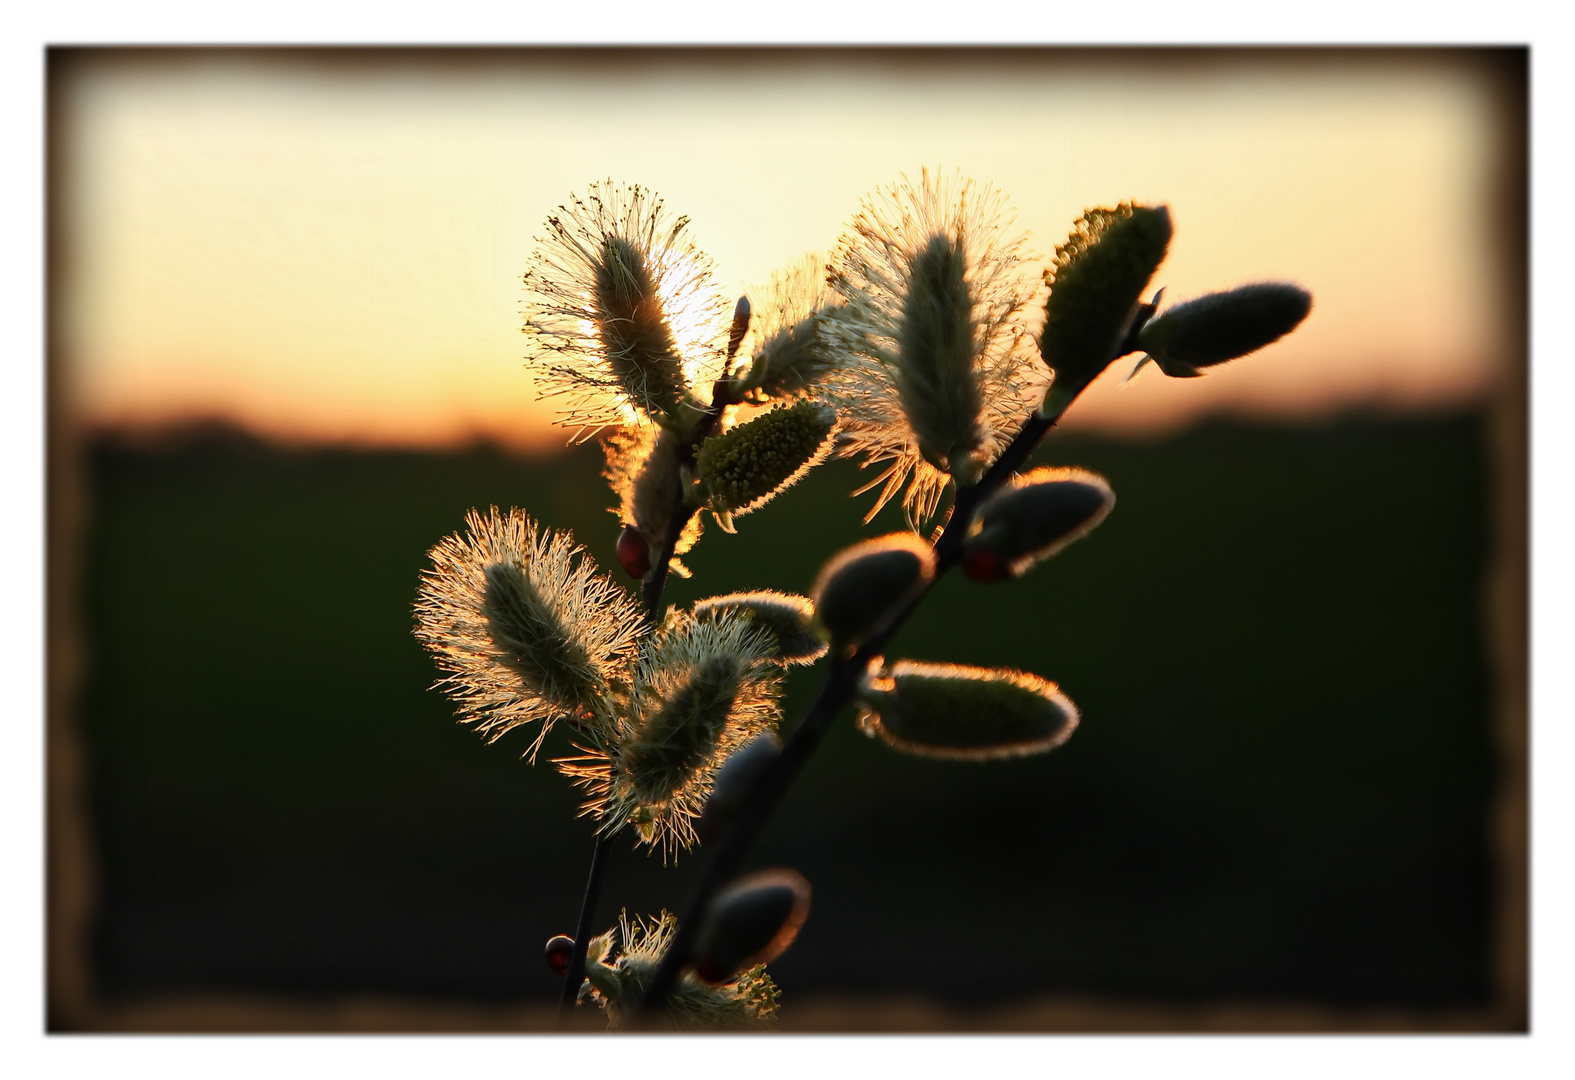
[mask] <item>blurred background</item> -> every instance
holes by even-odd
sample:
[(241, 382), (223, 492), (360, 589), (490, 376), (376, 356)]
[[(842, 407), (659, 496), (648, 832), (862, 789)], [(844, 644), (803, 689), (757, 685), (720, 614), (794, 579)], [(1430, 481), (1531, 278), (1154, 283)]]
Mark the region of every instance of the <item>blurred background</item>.
[[(828, 250), (867, 192), (926, 166), (955, 167), (1004, 189), (1043, 258), (1085, 207), (1130, 199), (1170, 204), (1178, 232), (1156, 282), (1172, 301), (1252, 280), (1294, 280), (1315, 294), (1314, 314), (1290, 339), (1199, 380), (1103, 378), (1034, 457), (1102, 472), (1119, 501), (1098, 531), (1010, 588), (946, 579), (895, 642), (894, 655), (1028, 669), (1060, 683), (1085, 717), (1073, 740), (1048, 757), (979, 765), (904, 758), (839, 723), (774, 818), (751, 863), (795, 866), (815, 884), (813, 912), (796, 945), (774, 964), (786, 1027), (813, 1030), (1523, 1029), (1525, 1024), (1525, 51), (1258, 50), (71, 50), (50, 52), (50, 1025), (57, 1030), (533, 1029), (550, 1025), (557, 981), (540, 958), (545, 938), (572, 929), (592, 841), (572, 789), (516, 735), (491, 746), (455, 723), (409, 613), (426, 551), (477, 506), (523, 506), (612, 566), (617, 526), (594, 447), (569, 448), (522, 365), (520, 278), (548, 213), (596, 178), (646, 183), (684, 215), (727, 286), (748, 292), (802, 252)], [(694, 551), (673, 603), (748, 587), (806, 591), (822, 561), (850, 541), (901, 527), (890, 509), (865, 526), (858, 469), (838, 461)], [(609, 870), (601, 921), (681, 905), (700, 854), (667, 865), (620, 846)], [(791, 677), (786, 716), (803, 712), (816, 675)]]

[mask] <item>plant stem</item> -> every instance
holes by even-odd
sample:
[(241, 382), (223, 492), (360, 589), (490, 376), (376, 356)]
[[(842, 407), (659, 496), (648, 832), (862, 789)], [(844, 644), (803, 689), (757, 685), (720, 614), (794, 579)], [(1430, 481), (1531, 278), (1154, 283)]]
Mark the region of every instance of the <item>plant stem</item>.
[(1070, 399), (1052, 414), (1036, 412), (1027, 417), (1017, 435), (976, 484), (958, 490), (950, 516), (934, 547), (937, 561), (935, 578), (906, 604), (886, 625), (853, 653), (833, 658), (814, 700), (781, 751), (747, 795), (735, 821), (712, 852), (680, 916), (676, 933), (636, 1012), (648, 1018), (670, 990), (687, 958), (707, 904), (715, 890), (732, 876), (777, 803), (815, 748), (832, 720), (851, 700), (857, 681), (922, 600), (939, 575), (956, 563), (977, 506), (1007, 482), (1069, 406)]
[[(573, 947), (560, 998), (559, 1024), (565, 1027), (577, 1001), (579, 989), (583, 982), (587, 949), (600, 891), (607, 853), (614, 833), (597, 834)], [(674, 488), (674, 500), (667, 533), (657, 563), (640, 588), (647, 629), (654, 630), (660, 623), (661, 601), (671, 560), (684, 529), (696, 510), (688, 506), (682, 480), (676, 480)], [(693, 466), (693, 444), (704, 438), (715, 426), (724, 408), (731, 402), (730, 383), (720, 379), (713, 389), (713, 403), (699, 423), (692, 439), (679, 451), (682, 464)]]
[(596, 837), (586, 889), (575, 932), (573, 948), (560, 999), (559, 1020), (560, 1027), (565, 1027), (577, 1000), (584, 973), (588, 943), (595, 915), (595, 909), (600, 890), (608, 851), (613, 837), (609, 834)]

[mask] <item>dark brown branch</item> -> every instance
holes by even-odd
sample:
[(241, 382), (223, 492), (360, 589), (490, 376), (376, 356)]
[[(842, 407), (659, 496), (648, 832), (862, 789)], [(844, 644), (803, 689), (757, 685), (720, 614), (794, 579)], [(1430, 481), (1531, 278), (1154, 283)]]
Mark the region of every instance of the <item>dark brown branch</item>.
[(608, 851), (611, 843), (611, 835), (597, 835), (584, 897), (574, 936), (574, 944), (560, 999), (559, 1026), (566, 1026), (576, 1002), (584, 974), (587, 952)]
[[(742, 860), (782, 796), (818, 744), (833, 718), (850, 703), (856, 684), (872, 659), (883, 654), (886, 646), (934, 584), (934, 579), (873, 637), (849, 655), (834, 657), (813, 702), (777, 757), (748, 794), (737, 818), (712, 852), (680, 916), (675, 936), (641, 1002), (639, 1013), (647, 1017), (667, 995), (686, 962), (707, 904), (715, 890), (735, 875)], [(976, 484), (958, 490), (946, 525), (934, 545), (937, 560), (936, 578), (956, 563), (977, 506), (1007, 482), (1064, 412), (1070, 401), (1049, 416), (1036, 411), (1026, 418), (1018, 434)]]
[[(594, 920), (607, 853), (614, 833), (597, 836), (571, 955), (560, 998), (559, 1026), (566, 1025), (583, 982), (588, 941)], [(696, 510), (689, 507), (681, 478), (675, 482), (673, 508), (666, 537), (656, 564), (641, 586), (641, 595), (648, 629), (654, 629), (661, 622), (661, 601), (671, 560), (683, 531)], [(713, 430), (723, 411), (731, 402), (731, 382), (718, 380), (713, 389), (713, 403), (699, 422), (691, 439), (678, 450), (682, 466), (692, 467), (694, 460), (693, 448)]]

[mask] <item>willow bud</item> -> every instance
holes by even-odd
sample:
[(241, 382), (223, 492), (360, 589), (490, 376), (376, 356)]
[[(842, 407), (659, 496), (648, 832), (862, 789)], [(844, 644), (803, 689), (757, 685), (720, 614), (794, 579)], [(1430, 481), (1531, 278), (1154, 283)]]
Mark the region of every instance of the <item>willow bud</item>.
[(1051, 750), (1069, 739), (1079, 720), (1075, 706), (1052, 683), (1033, 674), (1008, 670), (898, 661), (888, 672), (871, 668), (856, 691), (861, 704), (859, 726), (867, 734), (909, 754), (943, 758), (981, 760), (1030, 755)]
[(935, 561), (931, 547), (912, 533), (902, 532), (867, 540), (843, 551), (824, 566), (811, 593), (817, 618), (838, 648), (854, 645), (878, 632), (900, 609), (903, 604), (929, 584), (934, 575)]
[(808, 915), (811, 887), (805, 877), (790, 869), (771, 869), (747, 875), (718, 892), (708, 908), (696, 938), (694, 968), (696, 974), (709, 983), (725, 982), (744, 969), (769, 962), (790, 946)]
[(976, 582), (1017, 579), (1037, 561), (1050, 557), (1103, 522), (1116, 500), (1107, 482), (1095, 474), (1078, 469), (1042, 467), (1015, 478), (979, 507), (976, 531), (966, 542), (962, 555), (964, 570)]
[(748, 296), (740, 296), (736, 304), (729, 334), (727, 356), (730, 360), (736, 355), (750, 327), (752, 309)]
[(1195, 377), (1202, 374), (1202, 369), (1245, 356), (1275, 341), (1294, 330), (1310, 312), (1312, 297), (1307, 291), (1291, 284), (1261, 283), (1210, 294), (1179, 304), (1145, 324), (1138, 334), (1137, 343), (1166, 375), (1173, 377)]
[(1144, 290), (1166, 253), (1173, 230), (1167, 208), (1123, 203), (1115, 208), (1091, 208), (1079, 219), (1066, 243), (1056, 249), (1053, 268), (1044, 275), (1051, 287), (1040, 344), (1041, 354), (1056, 376), (1041, 411), (1050, 414), (1061, 409), (1114, 360)]
[(747, 615), (753, 627), (768, 635), (772, 657), (786, 664), (808, 664), (826, 653), (826, 644), (813, 630), (814, 605), (808, 598), (766, 590), (707, 598), (696, 604), (692, 612), (697, 620), (714, 619), (728, 612), (738, 611)]
[(702, 843), (713, 840), (734, 821), (747, 795), (759, 778), (780, 753), (782, 741), (775, 733), (767, 732), (757, 736), (727, 758), (715, 775), (712, 791), (695, 828)]
[(741, 515), (758, 507), (795, 482), (830, 451), (836, 413), (824, 405), (804, 399), (791, 406), (775, 408), (720, 435), (708, 438), (700, 449), (696, 463), (705, 483), (710, 507), (718, 511)]

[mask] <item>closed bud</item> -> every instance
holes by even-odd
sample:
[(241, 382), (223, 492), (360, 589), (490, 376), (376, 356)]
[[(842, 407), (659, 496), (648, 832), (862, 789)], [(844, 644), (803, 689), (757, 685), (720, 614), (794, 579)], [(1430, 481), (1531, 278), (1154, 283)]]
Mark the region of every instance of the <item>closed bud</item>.
[(748, 617), (752, 626), (767, 636), (773, 658), (789, 664), (805, 664), (813, 662), (826, 652), (826, 644), (813, 630), (814, 604), (806, 597), (762, 590), (708, 598), (696, 604), (692, 612), (697, 620), (714, 619), (728, 612), (741, 612)]
[(1297, 286), (1278, 283), (1260, 283), (1207, 295), (1179, 304), (1146, 323), (1138, 334), (1137, 343), (1168, 377), (1193, 377), (1202, 374), (1202, 369), (1250, 354), (1291, 332), (1305, 319), (1311, 309), (1312, 295)]
[(823, 568), (812, 591), (816, 617), (839, 648), (857, 644), (883, 628), (908, 600), (926, 587), (934, 575), (934, 556), (931, 547), (912, 533), (902, 532), (872, 539), (845, 549)]
[(696, 974), (709, 983), (725, 982), (744, 969), (769, 962), (789, 947), (809, 914), (810, 882), (791, 869), (771, 869), (747, 875), (718, 892), (708, 908), (696, 940), (694, 966)]
[(728, 757), (716, 774), (712, 791), (697, 824), (697, 833), (702, 843), (713, 840), (734, 821), (747, 795), (759, 778), (780, 753), (782, 742), (775, 733), (766, 732), (759, 735)]
[(751, 320), (751, 305), (747, 296), (740, 296), (736, 304), (732, 321), (730, 328), (727, 355), (729, 359), (736, 355), (749, 329)]
[(1036, 562), (1051, 556), (1101, 523), (1114, 505), (1115, 497), (1104, 478), (1079, 469), (1043, 467), (1017, 477), (978, 508), (976, 532), (966, 542), (962, 557), (964, 570), (975, 581), (1009, 580), (1019, 577)]
[(776, 408), (722, 434), (707, 439), (698, 453), (697, 466), (706, 486), (709, 504), (714, 510), (739, 514), (755, 509), (792, 484), (830, 451), (836, 414), (827, 406), (805, 399), (791, 406)]
[(1089, 209), (1077, 222), (1067, 242), (1056, 249), (1053, 268), (1045, 274), (1051, 287), (1040, 344), (1043, 359), (1056, 375), (1042, 411), (1050, 414), (1065, 406), (1084, 387), (1095, 379), (1116, 357), (1146, 285), (1165, 256), (1172, 230), (1168, 209), (1123, 203), (1115, 208)]
[(1008, 670), (900, 661), (886, 671), (872, 667), (856, 692), (861, 704), (860, 728), (895, 748), (911, 754), (943, 758), (981, 760), (1043, 753), (1067, 741), (1078, 722), (1077, 709), (1054, 684), (1033, 674)]
[(545, 958), (548, 965), (557, 975), (563, 975), (567, 972), (575, 944), (574, 939), (566, 935), (556, 935), (548, 940), (545, 947)]

